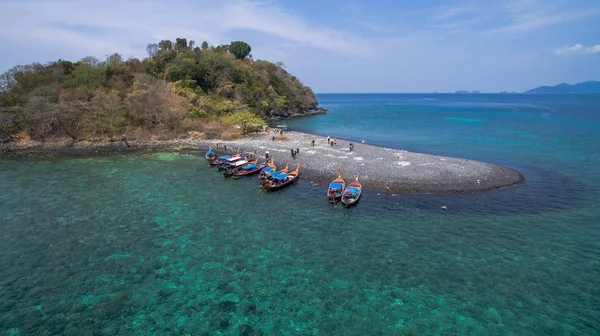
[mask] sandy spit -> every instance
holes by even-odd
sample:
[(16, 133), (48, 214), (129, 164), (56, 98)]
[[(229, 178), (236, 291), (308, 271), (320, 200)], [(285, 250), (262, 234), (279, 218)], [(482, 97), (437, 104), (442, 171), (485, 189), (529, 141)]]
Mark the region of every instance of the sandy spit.
[[(283, 167), (288, 161), (291, 168), (300, 163), (301, 179), (327, 184), (336, 177), (338, 168), (342, 170), (343, 177), (349, 182), (358, 174), (365, 189), (375, 189), (383, 191), (387, 185), (391, 188), (391, 192), (399, 194), (414, 193), (467, 193), (478, 192), (506, 187), (524, 182), (524, 177), (518, 172), (509, 168), (477, 161), (417, 153), (354, 142), (354, 150), (350, 151), (349, 146), (350, 141), (336, 139), (336, 146), (332, 147), (328, 142), (326, 137), (298, 132), (286, 132), (282, 135), (271, 133), (250, 136), (240, 140), (228, 141), (193, 139), (184, 139), (164, 141), (130, 141), (128, 146), (121, 142), (109, 143), (77, 143), (73, 146), (52, 145), (17, 148), (6, 147), (0, 148), (0, 158), (17, 158), (55, 156), (84, 156), (118, 152), (163, 151), (179, 150), (203, 155), (210, 146), (219, 153), (248, 152), (256, 152), (263, 157), (267, 151), (273, 156), (278, 167)], [(294, 160), (291, 155), (291, 149), (299, 149), (299, 153)], [(202, 156), (199, 164), (205, 164), (205, 160)], [(311, 140), (315, 140), (314, 147)]]

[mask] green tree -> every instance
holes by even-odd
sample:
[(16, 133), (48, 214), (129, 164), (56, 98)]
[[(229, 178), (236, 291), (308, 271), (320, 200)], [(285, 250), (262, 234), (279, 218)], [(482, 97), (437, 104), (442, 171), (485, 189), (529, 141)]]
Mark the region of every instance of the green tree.
[(173, 43), (169, 40), (161, 40), (158, 44), (160, 50), (172, 50), (173, 48)]
[(187, 39), (185, 38), (176, 38), (175, 49), (176, 51), (180, 52), (185, 50), (188, 48)]
[(260, 127), (265, 124), (265, 121), (259, 116), (249, 111), (248, 110), (232, 113), (224, 117), (225, 124), (230, 126), (239, 127), (244, 136), (250, 128), (256, 127)]
[(230, 43), (229, 50), (236, 58), (237, 59), (243, 59), (249, 55), (251, 51), (251, 47), (246, 42), (240, 41), (235, 41)]
[(209, 45), (207, 41), (203, 41), (201, 45), (201, 49), (205, 51), (209, 49)]

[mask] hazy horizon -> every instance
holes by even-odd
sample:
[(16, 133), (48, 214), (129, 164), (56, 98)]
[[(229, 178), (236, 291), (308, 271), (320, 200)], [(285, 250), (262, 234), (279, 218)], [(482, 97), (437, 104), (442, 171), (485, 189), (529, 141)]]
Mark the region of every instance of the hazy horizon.
[(98, 2), (87, 0), (0, 0), (0, 41), (6, 46), (0, 59), (0, 72), (17, 65), (37, 62), (44, 63), (61, 59), (76, 61), (86, 56), (94, 56), (102, 60), (109, 54), (119, 53), (126, 57), (146, 58), (146, 44), (183, 37), (200, 43), (205, 40), (213, 45), (225, 44), (235, 40), (243, 40), (251, 45), (254, 58), (284, 63), (287, 70), (316, 92), (341, 93), (366, 93), (389, 92), (407, 93), (452, 92), (462, 90), (488, 92), (512, 91), (521, 92), (543, 85), (552, 86), (564, 82), (572, 84), (600, 79), (600, 4), (592, 0), (576, 0), (567, 3), (559, 0), (488, 1), (478, 2), (433, 0), (420, 3), (386, 0), (372, 1), (367, 4), (356, 1), (335, 0), (325, 3), (309, 0), (298, 3), (245, 0), (226, 1), (158, 0), (124, 3), (113, 0)]

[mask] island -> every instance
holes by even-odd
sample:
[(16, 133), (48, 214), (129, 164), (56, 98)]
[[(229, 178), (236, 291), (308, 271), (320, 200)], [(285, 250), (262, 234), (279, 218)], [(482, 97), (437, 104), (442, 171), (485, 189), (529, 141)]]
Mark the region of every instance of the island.
[(458, 90), (460, 91), (456, 91), (455, 94), (479, 94), (482, 92), (478, 91), (474, 91)]
[(572, 85), (566, 83), (562, 83), (554, 86), (541, 86), (524, 92), (527, 93), (600, 93), (600, 81), (587, 81), (585, 82), (579, 83)]
[[(14, 158), (95, 155), (147, 151), (182, 151), (202, 155), (210, 148), (221, 154), (230, 154), (234, 151), (250, 151), (264, 157), (268, 150), (279, 167), (288, 162), (301, 165), (302, 179), (326, 183), (340, 168), (347, 174), (359, 171), (364, 187), (381, 190), (388, 186), (397, 193), (455, 193), (476, 192), (505, 187), (524, 182), (523, 176), (515, 170), (477, 161), (423, 154), (365, 144), (359, 139), (337, 139), (337, 146), (331, 146), (323, 136), (292, 131), (274, 132), (266, 127), (270, 121), (323, 113), (312, 90), (286, 71), (283, 64), (253, 59), (250, 45), (240, 40), (226, 45), (210, 46), (205, 41), (198, 46), (184, 38), (177, 38), (175, 42), (165, 40), (147, 45), (148, 57), (142, 60), (132, 58), (125, 60), (118, 54), (109, 55), (104, 62), (90, 56), (76, 62), (60, 60), (46, 64), (35, 64), (14, 67), (0, 77), (0, 158)], [(290, 156), (291, 149), (300, 149), (296, 158)]]

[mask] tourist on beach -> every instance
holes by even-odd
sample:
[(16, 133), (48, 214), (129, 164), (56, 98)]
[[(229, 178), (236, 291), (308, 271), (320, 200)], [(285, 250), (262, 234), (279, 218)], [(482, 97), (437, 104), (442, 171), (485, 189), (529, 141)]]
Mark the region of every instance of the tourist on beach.
[(299, 154), (299, 148), (296, 148), (296, 154)]
[(328, 135), (327, 139), (328, 145), (330, 142), (330, 138)]
[(313, 138), (312, 143), (313, 148), (315, 144), (315, 140)]
[(330, 144), (333, 149), (334, 144), (332, 140), (330, 143)]
[(291, 157), (294, 158), (295, 158), (295, 154), (294, 149), (291, 149)]
[(265, 153), (265, 158), (267, 161), (270, 157), (270, 153), (271, 152), (267, 151)]
[(386, 196), (389, 196), (390, 188), (389, 186), (386, 186), (386, 190), (385, 188), (386, 192)]
[(272, 136), (272, 141), (275, 141), (275, 136)]
[(334, 146), (338, 147), (337, 146), (337, 140), (335, 139), (333, 140)]
[(349, 151), (352, 151), (353, 149), (353, 145), (351, 141), (349, 144)]

